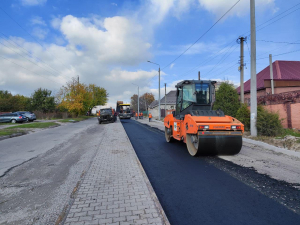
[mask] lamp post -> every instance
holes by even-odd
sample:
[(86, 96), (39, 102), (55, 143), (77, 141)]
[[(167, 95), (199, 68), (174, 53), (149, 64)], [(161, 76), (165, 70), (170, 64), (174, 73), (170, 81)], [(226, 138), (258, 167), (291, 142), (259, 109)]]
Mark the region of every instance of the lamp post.
[(158, 74), (159, 72), (159, 96), (158, 99), (159, 97), (158, 103), (159, 101), (158, 115), (160, 121), (161, 117), (161, 113), (160, 100), (161, 100), (160, 97), (160, 65), (156, 63), (149, 61), (147, 61), (147, 62), (158, 65), (159, 67)]
[(132, 84), (137, 86), (138, 88), (138, 117), (137, 117), (139, 120), (139, 86), (133, 83)]

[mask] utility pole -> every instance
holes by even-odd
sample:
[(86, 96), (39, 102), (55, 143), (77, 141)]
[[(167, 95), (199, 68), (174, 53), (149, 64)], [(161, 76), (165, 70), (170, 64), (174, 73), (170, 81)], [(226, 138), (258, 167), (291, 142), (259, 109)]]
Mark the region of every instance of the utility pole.
[(198, 80), (200, 80), (200, 71), (198, 71)]
[(158, 96), (159, 100), (158, 98), (159, 105), (158, 112), (159, 121), (161, 118), (161, 108), (160, 104), (161, 106), (160, 102), (161, 98), (160, 100), (160, 65), (154, 62), (148, 61), (147, 62), (158, 65), (159, 67), (159, 71), (158, 69), (159, 75), (159, 98)]
[(139, 85), (138, 87), (138, 120), (139, 118)]
[(251, 26), (251, 107), (250, 105), (251, 117), (250, 126), (251, 136), (257, 136), (257, 129), (256, 125), (257, 115), (257, 90), (256, 69), (256, 32), (255, 11), (255, 0), (250, 0), (250, 6)]
[(166, 106), (166, 97), (167, 99), (166, 94), (166, 82), (165, 85), (165, 118), (166, 116), (167, 111)]
[(161, 112), (160, 99), (161, 101), (160, 94), (160, 65), (159, 67), (159, 71), (158, 69), (159, 75), (159, 108), (158, 111), (159, 109), (158, 117), (159, 115), (159, 120), (161, 120)]
[(78, 76), (78, 86), (79, 84), (79, 74)]
[(270, 73), (271, 85), (271, 92), (273, 96), (274, 93), (274, 86), (273, 73), (272, 58), (272, 54), (269, 54), (270, 69)]
[(245, 42), (247, 38), (243, 37), (239, 37), (237, 40), (237, 43), (240, 44), (240, 69), (239, 67), (240, 75), (240, 99), (241, 103), (244, 103), (244, 65), (245, 67), (244, 60), (244, 40)]

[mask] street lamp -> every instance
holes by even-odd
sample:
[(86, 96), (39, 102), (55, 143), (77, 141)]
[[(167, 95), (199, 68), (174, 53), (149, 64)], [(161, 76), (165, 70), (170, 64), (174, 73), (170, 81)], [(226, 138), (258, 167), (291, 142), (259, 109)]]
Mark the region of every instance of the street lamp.
[(147, 61), (147, 62), (158, 65), (159, 67), (159, 71), (158, 69), (159, 75), (159, 98), (158, 102), (159, 102), (158, 114), (159, 120), (161, 119), (161, 115), (160, 100), (160, 65), (156, 63), (149, 61)]
[(137, 117), (139, 120), (139, 86), (136, 84), (132, 83), (132, 84), (137, 86), (138, 88), (138, 117)]

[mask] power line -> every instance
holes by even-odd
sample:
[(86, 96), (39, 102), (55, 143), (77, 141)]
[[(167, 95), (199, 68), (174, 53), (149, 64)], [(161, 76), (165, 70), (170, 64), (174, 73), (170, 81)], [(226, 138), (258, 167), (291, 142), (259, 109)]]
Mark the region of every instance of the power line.
[[(286, 44), (286, 45), (275, 48), (271, 50), (266, 51), (258, 55), (259, 56), (264, 55), (264, 54), (272, 52), (282, 48), (290, 44)], [(296, 40), (295, 42), (300, 41), (300, 40)]]
[(277, 43), (282, 44), (300, 44), (300, 43), (292, 42), (279, 42), (267, 40), (258, 40), (256, 41), (265, 42)]
[(226, 13), (222, 15), (210, 28), (203, 34), (191, 45), (182, 53), (171, 62), (169, 64), (162, 68), (163, 69), (164, 69), (170, 65), (178, 59), (183, 55), (193, 46), (204, 36), (216, 25), (219, 21), (233, 9), (240, 1), (241, 0), (238, 0), (230, 9), (225, 12)]
[[(2, 36), (6, 37), (5, 41), (12, 43), (10, 42), (14, 43), (11, 45), (14, 45), (17, 49), (19, 46), (19, 49), (24, 49), (22, 50), (24, 54), (28, 54), (29, 57), (31, 57), (31, 53), (26, 49), (20, 45), (16, 42), (10, 39), (9, 38), (9, 37), (0, 31), (0, 34), (2, 34)], [(61, 73), (55, 69), (48, 64), (42, 60), (38, 58), (38, 60), (45, 64), (46, 65), (54, 71), (58, 73)]]
[[(197, 69), (201, 66), (208, 63), (219, 56), (220, 56), (220, 53), (223, 52), (223, 50), (227, 48), (227, 51), (229, 51), (229, 49), (231, 49), (232, 46), (236, 45), (235, 44), (235, 40), (232, 42), (231, 42), (227, 45), (212, 56), (207, 60), (206, 61), (202, 61), (201, 63), (189, 70), (183, 74), (179, 75), (181, 76), (185, 76), (191, 72)], [(231, 47), (230, 48), (227, 47), (232, 43), (233, 43)], [(226, 51), (226, 50), (224, 51), (225, 53)]]
[(6, 45), (5, 44), (0, 42), (0, 44), (13, 51), (17, 54), (24, 58), (33, 64), (43, 69), (47, 72), (51, 73), (52, 75), (56, 75), (55, 74), (48, 70), (47, 70), (43, 67), (42, 67), (33, 61), (32, 61), (29, 59), (25, 57), (21, 54), (16, 51), (10, 47)]
[(272, 24), (273, 24), (278, 21), (286, 17), (300, 9), (300, 8), (298, 8), (293, 11), (289, 13), (282, 17), (281, 17), (278, 19), (274, 21), (259, 29), (256, 31), (259, 31)]
[[(1, 7), (0, 8), (11, 20), (12, 20), (24, 31), (35, 41), (43, 48), (44, 48), (42, 44), (35, 38), (24, 28), (11, 16)], [(68, 66), (60, 61), (58, 59), (59, 63), (60, 63), (68, 68), (70, 66)], [(50, 52), (46, 51), (47, 52), (53, 57), (54, 57)]]
[[(35, 74), (39, 76), (40, 76), (40, 74), (38, 74), (29, 70), (21, 65), (17, 63), (16, 63), (9, 59), (5, 57), (0, 55), (0, 57), (18, 66), (30, 72), (31, 73)], [(42, 75), (44, 77), (49, 80), (58, 84), (61, 85), (61, 84), (56, 82), (56, 81), (53, 80), (48, 78), (48, 77)]]
[[(299, 52), (300, 50), (300, 49), (292, 51), (291, 51), (279, 54), (275, 55), (271, 55), (274, 57), (283, 55), (292, 53), (297, 52)], [(267, 57), (263, 57), (258, 59), (258, 60), (263, 59), (269, 58), (269, 56)]]
[[(283, 14), (289, 11), (299, 5), (300, 5), (300, 3), (297, 3), (297, 4), (293, 6), (281, 13), (275, 16), (268, 20), (257, 26), (255, 27), (258, 28), (263, 25), (269, 22), (270, 21), (271, 21)], [(297, 9), (283, 16), (276, 20), (271, 23), (267, 24), (267, 25), (259, 29), (260, 30), (261, 30), (270, 25), (284, 18), (294, 12), (300, 9), (300, 8), (297, 8)], [(247, 42), (246, 42), (248, 50), (250, 56), (251, 58), (249, 47)], [(246, 35), (245, 32), (242, 36)], [(222, 48), (221, 52), (223, 50)], [(247, 37), (249, 36), (248, 34)]]
[(230, 56), (228, 55), (232, 55), (230, 54), (234, 52), (234, 51), (238, 46), (237, 44), (235, 48), (233, 48), (233, 49), (230, 53), (226, 55), (226, 54), (222, 57), (220, 61), (208, 72), (205, 74), (208, 75), (210, 73), (217, 67), (226, 59)]
[[(277, 15), (262, 23), (256, 26), (256, 28), (258, 28), (271, 21), (283, 14), (291, 10), (292, 8), (293, 10), (296, 6), (300, 5), (300, 3), (296, 3), (298, 4), (294, 5), (281, 13)], [(270, 25), (287, 16), (299, 9), (299, 8), (282, 17), (275, 21), (273, 21), (273, 22), (258, 30), (257, 31), (261, 30), (261, 29), (265, 28), (265, 27)], [(247, 37), (250, 36), (250, 32), (247, 32), (242, 35), (240, 36), (245, 36), (247, 33)]]

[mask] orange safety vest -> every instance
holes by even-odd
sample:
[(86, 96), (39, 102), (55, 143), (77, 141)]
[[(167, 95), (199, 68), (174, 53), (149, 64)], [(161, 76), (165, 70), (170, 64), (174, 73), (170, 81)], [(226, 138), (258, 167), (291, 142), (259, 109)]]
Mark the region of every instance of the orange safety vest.
[(138, 113), (136, 113), (135, 115), (137, 118), (138, 114)]
[(152, 114), (150, 112), (149, 114), (149, 118), (152, 118)]
[(143, 116), (143, 113), (141, 113), (141, 116)]
[(142, 116), (142, 113), (139, 113), (139, 116)]

